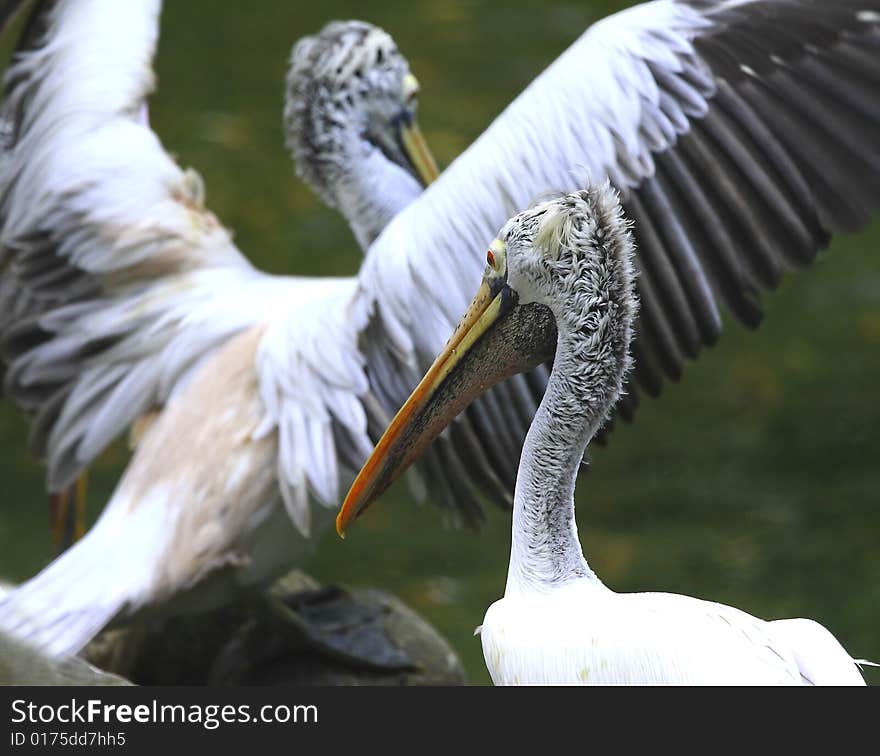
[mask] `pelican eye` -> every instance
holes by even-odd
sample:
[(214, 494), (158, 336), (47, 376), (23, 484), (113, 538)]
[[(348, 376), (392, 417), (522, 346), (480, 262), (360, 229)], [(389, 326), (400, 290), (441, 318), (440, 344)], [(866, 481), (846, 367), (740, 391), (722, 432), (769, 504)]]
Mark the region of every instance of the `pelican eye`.
[(489, 245), (486, 256), (487, 262), (491, 270), (502, 275), (506, 269), (506, 246), (503, 241), (496, 239)]

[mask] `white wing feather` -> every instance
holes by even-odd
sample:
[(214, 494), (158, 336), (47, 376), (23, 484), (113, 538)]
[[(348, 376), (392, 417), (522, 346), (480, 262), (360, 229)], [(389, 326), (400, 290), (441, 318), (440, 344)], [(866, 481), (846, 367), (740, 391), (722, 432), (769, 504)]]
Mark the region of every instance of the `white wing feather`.
[[(358, 334), (367, 322), (353, 311), (352, 304), (356, 283), (354, 279), (317, 279), (296, 290), (295, 302), (283, 316), (271, 322), (262, 338), (257, 357), (261, 397), (266, 410), (266, 417), (256, 433), (257, 437), (276, 430), (279, 434), (278, 478), (287, 512), (304, 535), (310, 534), (310, 493), (326, 507), (338, 507), (340, 478), (349, 481), (373, 447), (367, 432), (367, 415), (360, 399), (370, 390), (356, 343)], [(342, 434), (337, 444), (333, 433)]]
[[(697, 15), (667, 0), (661, 0), (618, 13), (594, 25), (529, 85), (493, 123), (424, 193), (390, 223), (371, 249), (361, 273), (363, 297), (382, 303), (377, 307), (390, 340), (399, 351), (436, 353), (460, 318), (479, 281), (485, 265), (485, 248), (509, 217), (547, 193), (565, 191), (615, 172), (616, 145), (623, 145), (631, 162), (650, 170), (651, 158), (639, 131), (644, 104), (658, 101), (658, 88), (642, 61), (652, 57), (676, 65), (666, 45), (676, 49), (689, 44), (683, 31), (706, 24)], [(432, 308), (419, 302), (426, 292), (435, 294)], [(415, 329), (411, 313), (419, 312), (419, 327)], [(434, 314), (425, 328), (420, 316)], [(666, 144), (675, 137), (675, 129), (668, 129)], [(657, 30), (668, 30), (659, 38)]]
[[(880, 32), (878, 1), (858, 2), (655, 0), (609, 16), (591, 27), (542, 73), (422, 195), (392, 221), (372, 247), (362, 274), (365, 305), (378, 311), (389, 349), (408, 355), (436, 355), (476, 288), (485, 261), (485, 247), (509, 217), (545, 194), (572, 190), (610, 178), (622, 196), (625, 213), (634, 221), (641, 306), (634, 377), (645, 391), (656, 396), (665, 379), (678, 379), (684, 362), (720, 337), (722, 302), (741, 321), (753, 327), (761, 320), (760, 293), (777, 285), (784, 269), (808, 264), (832, 233), (858, 228), (880, 204), (880, 68), (877, 56)], [(619, 411), (630, 418), (639, 394), (631, 381)]]
[(247, 285), (264, 281), (235, 248), (228, 233), (203, 206), (200, 180), (176, 165), (138, 115), (154, 81), (151, 65), (158, 27), (159, 2), (103, 3), (88, 0), (53, 4), (46, 12), (46, 30), (33, 49), (19, 54), (8, 72), (4, 116), (13, 124), (14, 140), (2, 174), (3, 247), (11, 254), (4, 280), (6, 294), (27, 302), (3, 335), (11, 361), (4, 384), (10, 393), (39, 414), (34, 444), (48, 455), (50, 488), (63, 489), (104, 446), (140, 414), (166, 401), (178, 379), (206, 352), (245, 325), (266, 306)]
[(4, 316), (3, 340), (10, 360), (5, 378), (6, 391), (36, 414), (32, 444), (47, 457), (50, 490), (66, 488), (94, 457), (143, 413), (165, 404), (212, 355), (235, 334), (260, 324), (265, 327), (257, 357), (260, 391), (267, 412), (260, 433), (279, 432), (278, 476), (288, 512), (303, 533), (309, 532), (309, 508), (312, 495), (328, 507), (338, 504), (340, 464), (348, 475), (369, 450), (366, 414), (359, 398), (367, 388), (356, 336), (364, 320), (348, 310), (356, 281), (272, 277), (255, 270), (234, 245), (229, 234), (203, 205), (204, 191), (198, 174), (180, 169), (141, 116), (155, 81), (152, 70), (161, 4), (155, 0), (133, 3), (78, 0), (48, 4), (40, 23), (44, 30), (9, 68), (3, 114), (13, 133), (0, 184), (3, 245), (9, 259), (0, 287)]

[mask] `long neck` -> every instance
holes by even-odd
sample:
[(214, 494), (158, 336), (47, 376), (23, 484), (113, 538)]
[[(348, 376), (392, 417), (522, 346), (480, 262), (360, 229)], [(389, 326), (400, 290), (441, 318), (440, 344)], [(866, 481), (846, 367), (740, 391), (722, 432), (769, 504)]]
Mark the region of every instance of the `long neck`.
[(586, 447), (618, 395), (626, 364), (626, 349), (602, 348), (597, 356), (595, 335), (571, 328), (557, 318), (559, 334), (554, 364), (545, 394), (525, 439), (515, 488), (511, 553), (506, 593), (524, 590), (547, 590), (573, 579), (584, 578), (598, 580), (585, 559), (578, 536), (575, 515), (574, 493), (576, 480)]
[(506, 593), (510, 593), (522, 587), (549, 587), (577, 578), (592, 576), (579, 542), (575, 517), (574, 493), (576, 477), (585, 450), (597, 420), (578, 411), (578, 406), (563, 376), (569, 345), (564, 343), (565, 337), (560, 333), (554, 365), (545, 393), (526, 436), (520, 460), (515, 488), (511, 552)]
[(345, 217), (357, 240), (365, 252), (395, 215), (421, 194), (422, 188), (413, 176), (388, 158), (378, 149), (352, 130), (346, 136), (343, 149), (344, 155), (340, 165), (342, 169), (333, 188), (336, 205)]

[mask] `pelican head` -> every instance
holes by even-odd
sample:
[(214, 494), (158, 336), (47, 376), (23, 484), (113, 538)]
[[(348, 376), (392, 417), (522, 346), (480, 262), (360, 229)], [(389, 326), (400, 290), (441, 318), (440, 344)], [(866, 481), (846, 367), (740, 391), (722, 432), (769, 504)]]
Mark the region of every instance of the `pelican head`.
[(615, 192), (606, 184), (539, 203), (508, 221), (487, 250), (487, 265), (480, 288), (441, 354), (394, 418), (352, 486), (337, 519), (337, 530), (342, 536), (349, 522), (366, 508), (475, 397), (499, 381), (553, 358), (556, 368), (566, 363), (566, 375), (573, 385), (572, 399), (590, 407), (602, 420), (615, 402), (630, 364), (629, 347), (637, 304), (631, 235)]
[[(292, 49), (287, 83), (284, 115), (287, 145), (295, 161), (297, 173), (331, 206), (345, 211), (351, 202), (370, 202), (370, 192), (357, 172), (381, 173), (383, 186), (373, 190), (389, 191), (388, 185), (405, 183), (398, 171), (404, 171), (417, 192), (437, 177), (437, 168), (417, 126), (416, 118), (419, 84), (391, 37), (385, 31), (368, 23), (353, 21), (332, 21), (317, 34), (300, 39)], [(385, 166), (369, 161), (371, 157), (385, 161)]]

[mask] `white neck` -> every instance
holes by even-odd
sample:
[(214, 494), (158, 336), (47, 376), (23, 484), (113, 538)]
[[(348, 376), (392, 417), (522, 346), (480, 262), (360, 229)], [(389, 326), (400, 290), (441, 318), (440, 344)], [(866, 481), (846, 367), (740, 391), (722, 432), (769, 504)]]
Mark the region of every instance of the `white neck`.
[(407, 171), (389, 159), (376, 147), (366, 142), (356, 132), (350, 132), (347, 136), (343, 171), (334, 190), (337, 207), (345, 217), (362, 249), (366, 251), (394, 216), (421, 194), (422, 188), (418, 181)]
[(604, 384), (604, 376), (585, 371), (578, 364), (582, 334), (573, 331), (557, 318), (559, 333), (554, 366), (545, 393), (525, 439), (515, 487), (511, 552), (506, 594), (527, 590), (547, 591), (571, 580), (587, 578), (599, 581), (585, 559), (578, 536), (575, 518), (574, 492), (576, 479), (586, 446), (604, 418), (608, 403), (607, 394), (595, 388)]

